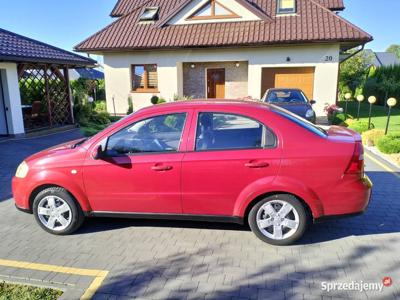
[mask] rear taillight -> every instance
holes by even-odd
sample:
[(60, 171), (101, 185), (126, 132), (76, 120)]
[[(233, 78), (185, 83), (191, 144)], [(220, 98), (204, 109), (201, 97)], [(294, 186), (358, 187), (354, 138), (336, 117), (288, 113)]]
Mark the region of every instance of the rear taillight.
[(350, 162), (347, 168), (345, 173), (348, 174), (359, 174), (363, 177), (364, 169), (364, 150), (363, 146), (361, 142), (356, 142), (354, 152)]

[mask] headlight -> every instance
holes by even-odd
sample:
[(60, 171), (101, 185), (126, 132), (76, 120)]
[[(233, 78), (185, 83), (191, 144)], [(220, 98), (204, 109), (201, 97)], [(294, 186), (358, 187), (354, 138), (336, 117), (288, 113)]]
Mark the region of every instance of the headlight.
[(306, 113), (306, 118), (310, 118), (314, 116), (314, 111), (311, 109), (309, 109)]
[(16, 172), (16, 175), (14, 175), (18, 178), (25, 178), (27, 176), (29, 169), (29, 168), (26, 162), (24, 160), (19, 166)]

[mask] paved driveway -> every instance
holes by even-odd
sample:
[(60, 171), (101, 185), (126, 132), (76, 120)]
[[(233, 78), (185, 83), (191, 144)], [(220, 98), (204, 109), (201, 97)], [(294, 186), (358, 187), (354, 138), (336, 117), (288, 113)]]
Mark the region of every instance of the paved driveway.
[[(0, 200), (0, 260), (15, 260), (78, 268), (108, 270), (109, 274), (95, 296), (96, 299), (136, 298), (151, 299), (319, 299), (341, 298), (362, 299), (399, 299), (400, 263), (399, 251), (400, 247), (400, 179), (384, 170), (381, 166), (367, 158), (367, 170), (375, 185), (371, 206), (365, 215), (351, 219), (336, 221), (313, 226), (302, 241), (295, 246), (278, 248), (264, 244), (254, 237), (247, 227), (225, 224), (141, 220), (95, 219), (87, 220), (83, 228), (75, 235), (64, 237), (52, 236), (39, 229), (32, 216), (16, 211), (10, 195), (9, 181), (17, 165), (25, 156), (42, 148), (79, 136), (79, 132), (74, 131), (64, 134), (58, 134), (50, 137), (0, 143)], [(0, 279), (59, 287), (65, 290), (64, 299), (78, 299), (94, 279), (88, 275), (64, 274), (46, 270), (39, 271), (3, 266), (0, 270)], [(384, 288), (382, 292), (334, 291), (328, 292), (321, 289), (323, 282), (380, 282), (389, 275), (394, 281), (393, 286)]]

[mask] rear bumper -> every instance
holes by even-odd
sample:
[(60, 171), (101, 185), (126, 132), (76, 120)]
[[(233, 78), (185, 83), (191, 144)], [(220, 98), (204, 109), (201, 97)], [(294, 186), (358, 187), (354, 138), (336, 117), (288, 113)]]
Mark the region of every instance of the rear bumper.
[(344, 218), (357, 216), (363, 214), (367, 209), (369, 205), (371, 199), (373, 184), (369, 177), (365, 175), (361, 180), (351, 181), (345, 184), (342, 188), (333, 190), (333, 197), (330, 202), (332, 204), (326, 207), (324, 215), (319, 217), (314, 220), (316, 223), (327, 220)]

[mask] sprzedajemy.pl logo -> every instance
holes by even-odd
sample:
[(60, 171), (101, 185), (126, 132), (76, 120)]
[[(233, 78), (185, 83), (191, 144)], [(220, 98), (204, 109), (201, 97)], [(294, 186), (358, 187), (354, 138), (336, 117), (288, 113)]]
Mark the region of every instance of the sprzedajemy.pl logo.
[(361, 292), (368, 291), (377, 291), (382, 292), (384, 287), (389, 287), (394, 283), (390, 277), (386, 277), (380, 282), (366, 282), (362, 281), (340, 282), (321, 282), (321, 289), (328, 292), (335, 291), (357, 291)]

